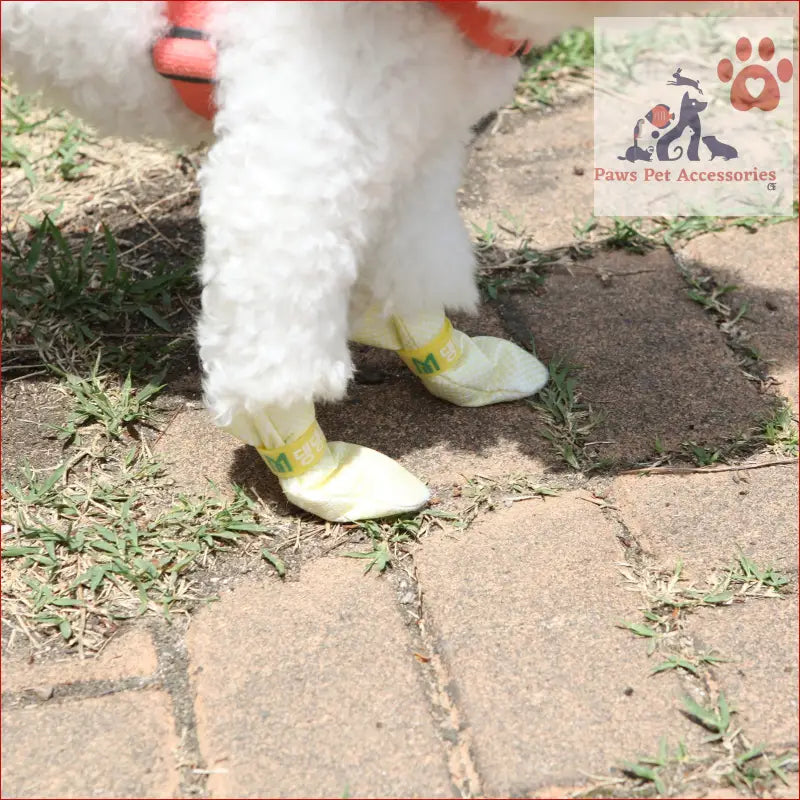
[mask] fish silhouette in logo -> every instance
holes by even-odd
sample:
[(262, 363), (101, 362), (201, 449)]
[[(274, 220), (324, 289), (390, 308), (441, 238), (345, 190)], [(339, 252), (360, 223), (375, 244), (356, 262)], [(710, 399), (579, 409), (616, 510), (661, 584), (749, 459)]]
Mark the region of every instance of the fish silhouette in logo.
[(675, 117), (675, 113), (670, 113), (670, 107), (664, 104), (658, 104), (648, 111), (645, 117), (649, 122), (657, 128), (662, 129), (668, 126)]

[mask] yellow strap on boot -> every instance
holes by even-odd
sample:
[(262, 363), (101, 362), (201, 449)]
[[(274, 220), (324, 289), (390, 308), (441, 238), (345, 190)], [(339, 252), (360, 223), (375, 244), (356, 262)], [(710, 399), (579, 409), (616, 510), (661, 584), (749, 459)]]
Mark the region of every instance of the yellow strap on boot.
[(270, 471), (279, 478), (290, 478), (299, 476), (306, 472), (319, 462), (325, 450), (326, 438), (315, 419), (304, 433), (298, 438), (277, 448), (270, 449), (261, 447), (256, 448)]
[(453, 329), (450, 320), (445, 318), (444, 324), (440, 332), (431, 340), (421, 347), (397, 351), (399, 356), (412, 372), (420, 377), (429, 377), (438, 375), (456, 366), (462, 358), (462, 350), (453, 337)]

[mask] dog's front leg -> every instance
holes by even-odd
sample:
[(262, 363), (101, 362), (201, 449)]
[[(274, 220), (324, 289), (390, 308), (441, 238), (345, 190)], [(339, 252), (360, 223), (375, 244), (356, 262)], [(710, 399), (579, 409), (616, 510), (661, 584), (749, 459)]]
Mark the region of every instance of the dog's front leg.
[[(307, 79), (309, 50), (297, 55), (282, 49), (279, 58), (272, 59), (265, 44), (257, 51), (250, 42), (246, 50), (232, 45), (220, 50), (215, 142), (202, 175), (201, 215), (205, 231), (202, 310), (198, 333), (207, 402), (218, 424), (257, 449), (293, 503), (324, 518), (336, 521), (377, 517), (415, 510), (427, 502), (428, 488), (392, 460), (368, 448), (337, 442), (328, 443), (315, 420), (314, 400), (340, 400), (353, 370), (347, 343), (347, 318), (350, 294), (363, 248), (386, 202), (381, 199), (387, 180), (374, 149), (348, 121), (341, 104), (333, 103), (315, 75)], [(260, 4), (241, 4), (260, 14)]]

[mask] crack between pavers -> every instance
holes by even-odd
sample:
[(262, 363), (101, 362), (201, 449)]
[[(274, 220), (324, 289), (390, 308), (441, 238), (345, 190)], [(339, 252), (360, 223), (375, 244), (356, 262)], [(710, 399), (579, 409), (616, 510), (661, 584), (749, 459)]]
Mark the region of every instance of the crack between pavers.
[(158, 657), (158, 673), (162, 687), (169, 695), (172, 703), (175, 732), (179, 741), (177, 762), (181, 772), (180, 795), (187, 797), (208, 797), (207, 781), (208, 776), (199, 743), (194, 702), (196, 693), (189, 675), (189, 659), (182, 629), (178, 631), (178, 622), (168, 625), (153, 626), (151, 630)]
[(22, 708), (45, 705), (60, 705), (67, 702), (103, 697), (126, 692), (162, 688), (159, 679), (147, 677), (130, 677), (125, 679), (80, 681), (29, 688), (18, 691), (4, 691), (0, 700), (5, 708)]
[[(759, 393), (783, 399), (785, 395), (779, 388), (780, 384), (775, 383), (770, 373), (769, 362), (763, 359), (759, 353), (756, 358), (747, 348), (747, 343), (751, 336), (751, 331), (739, 320), (735, 322), (735, 327), (724, 327), (731, 324), (731, 318), (714, 308), (709, 315), (727, 347), (739, 361), (738, 368), (749, 381), (758, 383)], [(716, 283), (717, 277), (714, 270), (680, 252), (677, 246), (667, 245), (667, 249), (678, 272), (684, 282), (690, 288), (692, 276), (708, 276)], [(743, 306), (751, 306), (749, 298), (744, 295)], [(736, 330), (741, 331), (741, 335), (737, 335)]]
[[(483, 784), (474, 755), (474, 745), (472, 733), (463, 710), (459, 707), (457, 686), (439, 647), (440, 637), (434, 632), (425, 614), (422, 592), (413, 563), (413, 555), (409, 555), (410, 566), (403, 569), (412, 588), (398, 587), (398, 601), (405, 618), (415, 652), (417, 665), (423, 679), (430, 711), (434, 721), (437, 734), (443, 744), (446, 762), (453, 787), (460, 797), (469, 798), (483, 796)], [(415, 596), (412, 603), (406, 602), (410, 590)]]
[[(626, 522), (622, 511), (618, 508), (614, 506), (609, 506), (602, 511), (617, 529), (615, 533), (617, 540), (624, 550), (625, 560), (635, 566), (640, 567), (646, 558), (646, 553), (630, 526)], [(610, 503), (614, 502), (614, 498), (610, 496), (606, 498)]]

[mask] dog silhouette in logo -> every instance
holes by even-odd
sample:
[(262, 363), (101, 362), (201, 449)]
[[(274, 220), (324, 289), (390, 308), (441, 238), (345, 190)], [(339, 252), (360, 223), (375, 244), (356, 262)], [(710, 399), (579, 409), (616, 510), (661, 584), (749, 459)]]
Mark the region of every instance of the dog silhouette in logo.
[(710, 135), (702, 137), (702, 141), (708, 148), (711, 153), (711, 160), (718, 156), (726, 160), (738, 158), (738, 152), (734, 146), (719, 141), (715, 136)]
[(704, 94), (699, 84), (699, 80), (691, 79), (682, 75), (682, 70), (679, 66), (673, 74), (674, 81), (668, 81), (666, 85), (684, 86), (691, 86), (701, 94)]
[(676, 125), (667, 132), (657, 143), (656, 150), (658, 161), (669, 161), (678, 160), (683, 154), (683, 148), (677, 145), (675, 157), (670, 157), (669, 148), (672, 143), (679, 139), (688, 127), (691, 131), (691, 136), (687, 151), (687, 158), (691, 161), (699, 161), (699, 146), (701, 139), (701, 130), (700, 113), (707, 107), (707, 103), (689, 97), (689, 93), (685, 92), (682, 98), (678, 121)]

